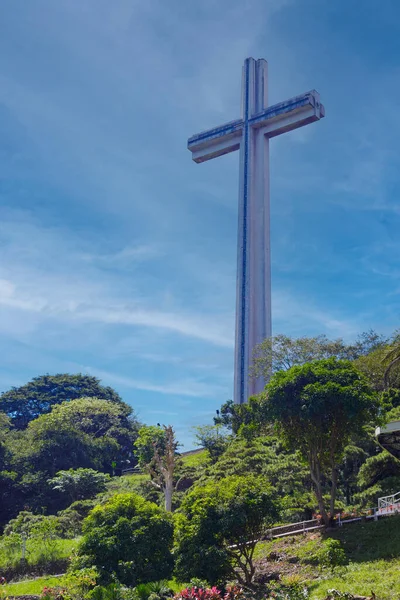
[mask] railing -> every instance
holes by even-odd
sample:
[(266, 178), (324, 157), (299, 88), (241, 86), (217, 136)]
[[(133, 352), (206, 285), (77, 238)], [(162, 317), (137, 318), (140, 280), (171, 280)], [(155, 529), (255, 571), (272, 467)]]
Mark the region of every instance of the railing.
[(317, 518), (311, 520), (274, 527), (268, 530), (265, 535), (266, 538), (276, 538), (283, 537), (289, 535), (294, 535), (317, 529), (320, 529), (324, 527)]
[(143, 473), (138, 465), (137, 466), (124, 469), (121, 472), (122, 475), (130, 475)]
[(392, 514), (400, 511), (400, 492), (389, 496), (383, 497), (378, 499), (378, 514)]

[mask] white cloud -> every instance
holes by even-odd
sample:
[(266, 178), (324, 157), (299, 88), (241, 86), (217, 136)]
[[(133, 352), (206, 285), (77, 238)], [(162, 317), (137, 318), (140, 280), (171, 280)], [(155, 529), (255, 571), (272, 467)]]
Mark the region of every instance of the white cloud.
[(206, 397), (219, 397), (226, 393), (226, 387), (205, 383), (201, 381), (184, 378), (180, 381), (172, 382), (160, 382), (156, 384), (149, 382), (141, 381), (130, 377), (119, 375), (115, 373), (86, 366), (83, 370), (102, 379), (106, 383), (110, 383), (134, 389), (153, 392), (175, 396), (180, 396), (197, 397), (201, 398)]

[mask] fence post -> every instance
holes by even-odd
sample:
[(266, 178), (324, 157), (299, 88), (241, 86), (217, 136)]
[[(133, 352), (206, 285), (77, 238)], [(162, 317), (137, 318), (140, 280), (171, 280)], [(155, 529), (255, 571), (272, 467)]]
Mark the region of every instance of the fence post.
[(378, 509), (374, 508), (374, 521), (377, 521), (378, 519), (377, 510)]

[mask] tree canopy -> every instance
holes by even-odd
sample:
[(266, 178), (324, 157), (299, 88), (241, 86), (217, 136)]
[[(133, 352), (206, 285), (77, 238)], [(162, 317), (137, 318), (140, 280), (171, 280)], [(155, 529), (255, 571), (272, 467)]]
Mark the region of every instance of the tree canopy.
[(337, 466), (350, 439), (367, 424), (378, 417), (378, 402), (375, 394), (364, 376), (355, 369), (351, 362), (332, 358), (294, 367), (274, 374), (266, 389), (265, 401), (269, 415), (279, 433), (291, 449), (297, 449), (308, 463), (320, 511), (327, 524), (328, 517), (322, 494), (322, 476), (327, 475), (331, 481), (330, 511), (332, 516), (334, 512), (337, 487)]
[(371, 352), (386, 345), (387, 338), (372, 330), (362, 333), (353, 344), (347, 344), (340, 338), (333, 340), (328, 339), (325, 335), (295, 338), (281, 334), (266, 339), (254, 349), (254, 359), (253, 374), (257, 376), (262, 375), (267, 381), (272, 372), (289, 369), (295, 365), (302, 365), (314, 361), (334, 357), (340, 359), (346, 359), (353, 360), (361, 356), (365, 356)]
[(254, 552), (256, 544), (262, 533), (278, 519), (278, 510), (274, 495), (264, 478), (248, 475), (226, 477), (216, 485), (212, 483), (195, 487), (184, 498), (176, 523), (176, 544), (175, 551), (177, 576), (183, 581), (198, 578), (211, 582), (224, 582), (229, 578), (234, 576), (242, 583), (250, 585), (254, 575)]
[(51, 375), (47, 374), (33, 378), (29, 383), (19, 387), (14, 387), (0, 395), (0, 410), (9, 416), (14, 427), (18, 429), (24, 429), (29, 422), (50, 411), (54, 405), (67, 401), (84, 397), (95, 397), (112, 402), (122, 403), (122, 399), (117, 392), (110, 387), (106, 387), (100, 384), (100, 380), (93, 376), (81, 374), (61, 374)]

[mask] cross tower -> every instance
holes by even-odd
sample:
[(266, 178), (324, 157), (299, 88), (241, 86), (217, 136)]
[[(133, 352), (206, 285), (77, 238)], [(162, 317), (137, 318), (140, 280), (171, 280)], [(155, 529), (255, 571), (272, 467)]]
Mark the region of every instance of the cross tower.
[(272, 335), (271, 312), (270, 206), (269, 177), (269, 139), (318, 120), (326, 115), (318, 94), (315, 90), (281, 103), (268, 107), (268, 63), (263, 59), (247, 58), (242, 73), (242, 103), (241, 118), (191, 137), (188, 141), (188, 147), (195, 162), (200, 163), (240, 149), (239, 203), (237, 273), (236, 322), (234, 385), (234, 403), (245, 403), (249, 397), (262, 391), (265, 383), (261, 378), (253, 379), (249, 377), (253, 351), (256, 345)]

